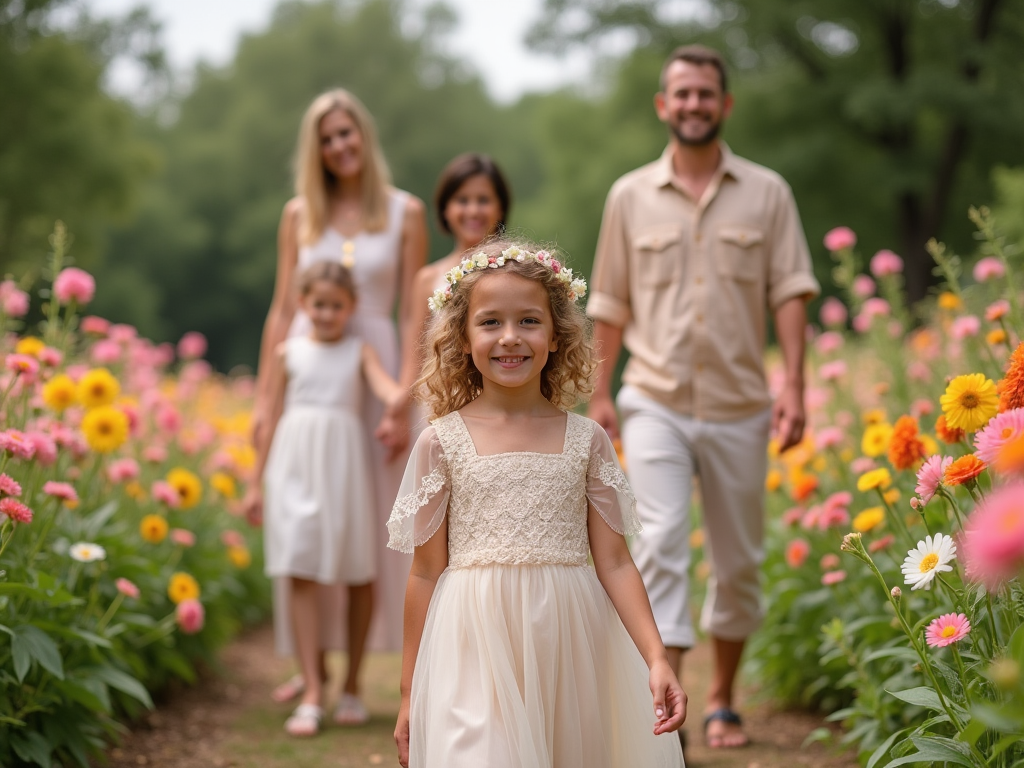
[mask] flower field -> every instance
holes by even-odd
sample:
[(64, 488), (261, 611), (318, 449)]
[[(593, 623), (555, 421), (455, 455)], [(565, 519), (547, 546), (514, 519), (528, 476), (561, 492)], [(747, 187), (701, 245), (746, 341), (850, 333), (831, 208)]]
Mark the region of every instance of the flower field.
[(912, 312), (902, 301), (902, 260), (887, 250), (873, 256), (863, 271), (853, 231), (834, 229), (825, 239), (836, 263), (833, 276), (844, 297), (826, 299), (809, 344), (808, 431), (802, 445), (773, 457), (767, 481), (770, 513), (766, 570), (768, 613), (764, 627), (751, 642), (751, 663), (767, 694), (784, 702), (821, 707), (846, 726), (845, 742), (855, 745), (867, 768), (920, 763), (977, 766), (1011, 766), (1024, 760), (1024, 595), (1019, 578), (1024, 568), (1024, 364), (1021, 247), (1003, 241), (986, 209), (970, 212), (979, 231), (980, 253), (968, 265), (933, 242), (929, 246), (944, 284), (933, 302)]
[(94, 280), (82, 270), (64, 266), (67, 235), (58, 224), (41, 286), (0, 282), (0, 312), (4, 367), (0, 382), (3, 421), (0, 425), (0, 765), (87, 765), (119, 733), (119, 722), (152, 705), (151, 694), (173, 678), (192, 680), (196, 661), (207, 660), (244, 624), (266, 615), (269, 587), (258, 568), (260, 539), (231, 511), (253, 459), (247, 440), (251, 380), (216, 378), (202, 358), (207, 343), (200, 334), (187, 334), (176, 346), (156, 345), (138, 336), (134, 328), (79, 314), (94, 296)]

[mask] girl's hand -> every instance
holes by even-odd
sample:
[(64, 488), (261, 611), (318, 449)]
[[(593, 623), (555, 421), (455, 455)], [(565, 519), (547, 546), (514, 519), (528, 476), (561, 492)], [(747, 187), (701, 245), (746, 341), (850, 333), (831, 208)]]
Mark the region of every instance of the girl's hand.
[(409, 760), (409, 706), (408, 699), (403, 698), (400, 709), (394, 734), (394, 738), (398, 749), (398, 757), (400, 765), (404, 768), (408, 768)]
[(650, 669), (650, 687), (653, 697), (656, 720), (654, 727), (654, 734), (658, 735), (678, 730), (682, 725), (686, 716), (687, 696), (681, 687), (675, 674), (666, 660), (662, 659), (655, 662)]
[(250, 525), (257, 527), (261, 526), (263, 521), (263, 496), (262, 491), (258, 488), (250, 488), (243, 500), (242, 505), (242, 509), (245, 516)]
[(376, 438), (388, 449), (387, 460), (392, 461), (402, 454), (408, 445), (409, 437), (408, 408), (389, 409), (385, 413), (374, 433)]

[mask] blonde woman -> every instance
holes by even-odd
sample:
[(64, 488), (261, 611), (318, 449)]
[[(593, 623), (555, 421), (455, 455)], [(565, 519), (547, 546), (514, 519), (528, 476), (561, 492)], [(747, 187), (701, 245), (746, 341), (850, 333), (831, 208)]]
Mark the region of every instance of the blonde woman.
[[(373, 347), (390, 375), (407, 388), (417, 376), (418, 313), (412, 312), (413, 279), (426, 260), (427, 236), (424, 205), (419, 199), (390, 185), (390, 177), (371, 115), (354, 95), (340, 88), (320, 95), (311, 104), (301, 121), (296, 162), (295, 196), (285, 205), (279, 228), (277, 274), (273, 298), (263, 332), (252, 436), (258, 446), (264, 441), (271, 416), (268, 373), (275, 348), (285, 339), (309, 332), (309, 320), (299, 309), (295, 275), (319, 260), (338, 261), (351, 271), (359, 300), (350, 325), (352, 332)], [(322, 587), (322, 649), (348, 648), (352, 662), (362, 654), (369, 636), (373, 648), (396, 649), (401, 646), (403, 592), (410, 560), (387, 549), (383, 530), (402, 475), (404, 454), (409, 439), (408, 419), (403, 408), (388, 430), (380, 430), (383, 407), (374, 403), (364, 413), (366, 428), (380, 439), (372, 447), (371, 463), (375, 481), (374, 528), (379, 532), (377, 597), (378, 609), (374, 611), (374, 584)], [(360, 700), (356, 664), (351, 664), (334, 720), (342, 724), (359, 724), (369, 718)], [(289, 630), (287, 582), (275, 580), (275, 619), (278, 652), (289, 656), (295, 651)], [(275, 700), (285, 701), (304, 695), (306, 682), (299, 675), (273, 691)]]

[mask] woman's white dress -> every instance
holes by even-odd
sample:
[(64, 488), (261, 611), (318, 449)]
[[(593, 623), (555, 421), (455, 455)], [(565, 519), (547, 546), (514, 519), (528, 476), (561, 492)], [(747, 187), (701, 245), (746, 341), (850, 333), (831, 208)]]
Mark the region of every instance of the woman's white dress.
[[(398, 333), (394, 318), (400, 288), (402, 229), (409, 197), (405, 191), (392, 190), (389, 198), (387, 228), (377, 233), (362, 232), (348, 239), (329, 226), (318, 241), (299, 249), (296, 274), (320, 260), (344, 261), (353, 275), (358, 295), (357, 306), (346, 333), (360, 338), (374, 348), (387, 372), (397, 379), (401, 359)], [(374, 398), (368, 397), (362, 420), (370, 438), (369, 458), (376, 499), (374, 528), (377, 565), (374, 613), (369, 636), (369, 649), (395, 651), (401, 650), (404, 594), (411, 561), (409, 556), (388, 549), (385, 525), (398, 489), (407, 454), (388, 463), (385, 448), (372, 436), (383, 414), (383, 406)], [(322, 648), (343, 650), (346, 646), (346, 621), (347, 590), (342, 583), (320, 589)], [(275, 639), (278, 654), (294, 655), (288, 606), (289, 581), (276, 578), (274, 586)], [(307, 317), (299, 309), (289, 333), (290, 337), (308, 334), (310, 325)]]
[(361, 361), (363, 340), (349, 336), (336, 343), (321, 343), (304, 336), (287, 340), (283, 356), (288, 379), (283, 413), (275, 432), (265, 473), (265, 572), (272, 577), (298, 577), (326, 584), (364, 584), (373, 580), (376, 573), (376, 534), (375, 493), (370, 465), (368, 439), (362, 419), (364, 392)]
[(655, 719), (647, 667), (588, 562), (588, 501), (617, 533), (633, 533), (640, 530), (633, 497), (605, 432), (588, 418), (568, 413), (563, 451), (559, 455), (521, 452), (479, 456), (460, 414), (456, 411), (434, 422), (418, 437), (389, 524), (390, 546), (406, 552), (427, 541), (447, 518), (449, 565), (437, 582), (428, 610), (412, 682), (410, 720), (410, 768), (623, 768), (680, 768), (684, 763), (677, 734), (653, 735)]

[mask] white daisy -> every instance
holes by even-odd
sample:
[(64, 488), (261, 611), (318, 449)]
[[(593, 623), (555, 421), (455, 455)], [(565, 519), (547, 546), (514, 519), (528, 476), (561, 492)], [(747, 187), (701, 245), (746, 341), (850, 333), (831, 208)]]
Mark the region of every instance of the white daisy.
[(911, 585), (913, 589), (930, 589), (931, 583), (938, 573), (952, 571), (953, 567), (949, 563), (955, 559), (956, 547), (951, 537), (940, 533), (927, 536), (924, 541), (920, 541), (917, 547), (909, 551), (901, 569), (905, 577), (905, 584)]
[(75, 560), (79, 562), (91, 562), (105, 559), (106, 555), (105, 549), (101, 546), (93, 543), (83, 542), (79, 542), (72, 545), (69, 550), (69, 555)]

